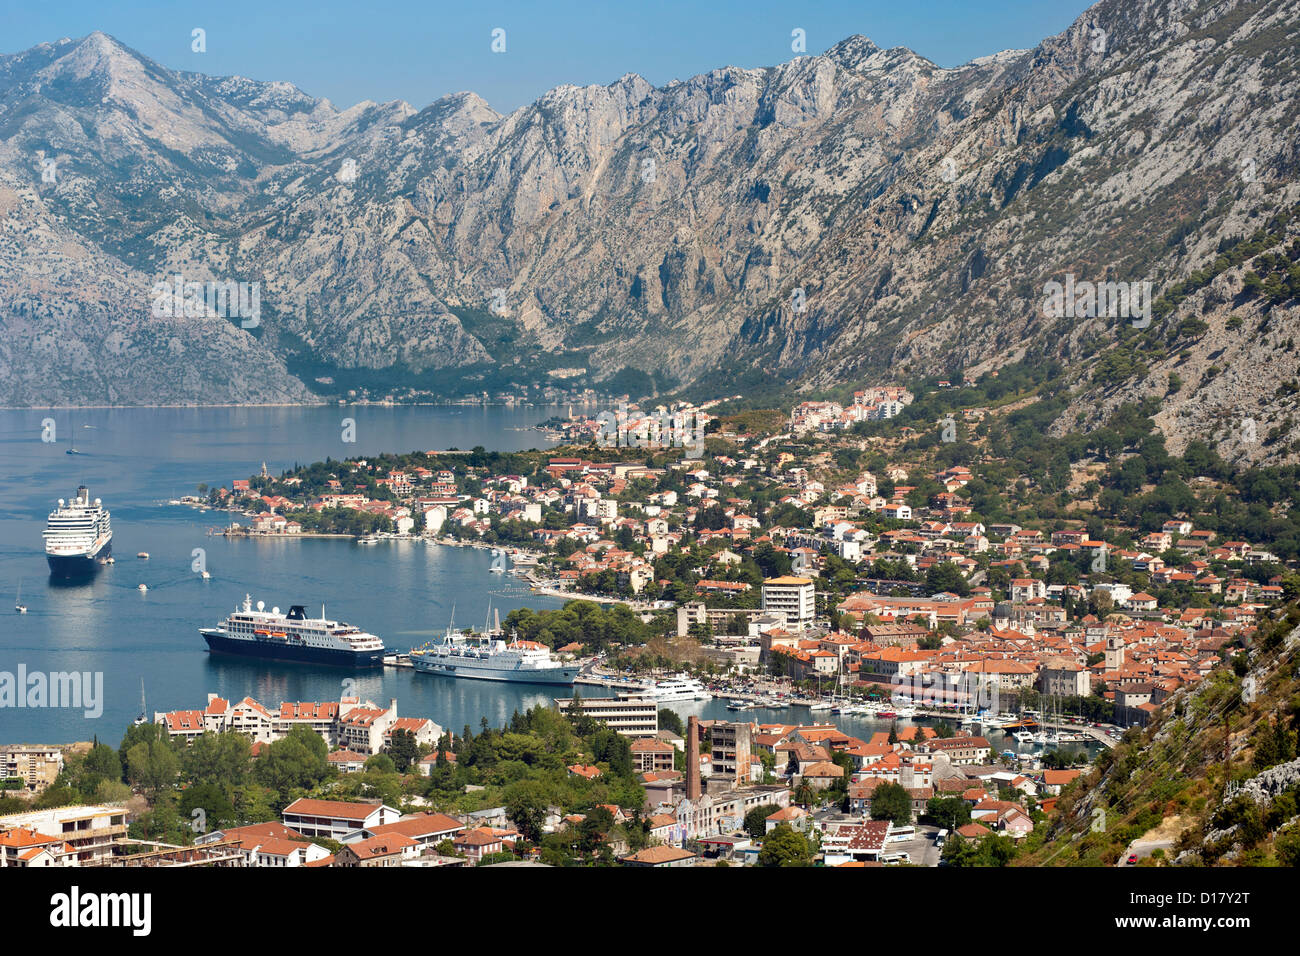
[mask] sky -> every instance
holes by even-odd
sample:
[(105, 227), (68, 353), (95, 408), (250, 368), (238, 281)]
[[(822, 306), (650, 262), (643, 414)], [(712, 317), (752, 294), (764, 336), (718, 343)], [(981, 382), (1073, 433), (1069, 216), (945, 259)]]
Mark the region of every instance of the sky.
[[(794, 58), (792, 31), (802, 30), (807, 54), (818, 54), (851, 34), (863, 34), (882, 47), (905, 46), (947, 68), (1005, 49), (1026, 48), (1064, 29), (1090, 5), (1088, 0), (828, 0), (816, 3), (781, 0), (665, 0), (661, 2), (550, 0), (515, 2), (416, 0), (219, 0), (210, 3), (188, 0), (0, 0), (0, 54), (13, 53), (65, 37), (80, 37), (98, 29), (165, 66), (213, 75), (240, 75), (259, 80), (284, 80), (343, 109), (363, 100), (405, 100), (418, 109), (451, 92), (473, 90), (500, 112), (513, 110), (561, 84), (607, 84), (632, 71), (657, 86), (723, 66), (762, 67)], [(194, 52), (193, 30), (204, 30), (206, 51)]]

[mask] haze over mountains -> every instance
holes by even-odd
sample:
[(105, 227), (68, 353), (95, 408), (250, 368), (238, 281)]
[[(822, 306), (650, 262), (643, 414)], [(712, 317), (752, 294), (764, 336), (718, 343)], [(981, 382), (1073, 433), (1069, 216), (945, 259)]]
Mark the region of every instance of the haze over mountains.
[[(307, 401), (357, 387), (400, 395), (407, 386), (456, 395), (557, 381), (551, 370), (586, 369), (563, 382), (641, 394), (686, 389), (703, 396), (789, 383), (809, 388), (922, 375), (975, 375), (1012, 360), (1060, 361), (1096, 398), (1061, 427), (1090, 424), (1121, 399), (1169, 393), (1159, 419), (1173, 448), (1230, 407), (1271, 421), (1294, 409), (1296, 300), (1242, 295), (1246, 263), (1214, 260), (1296, 203), (1300, 0), (1209, 3), (1172, 0), (1106, 0), (1033, 50), (1004, 52), (952, 69), (854, 35), (825, 52), (764, 69), (721, 68), (659, 89), (631, 74), (608, 86), (562, 87), (504, 117), (471, 92), (449, 96), (420, 111), (400, 102), (338, 109), (289, 85), (173, 72), (100, 33), (0, 57), (0, 404)], [(1141, 331), (1122, 318), (1047, 318), (1042, 308), (1045, 281), (1151, 281), (1157, 296), (1203, 269), (1192, 291)], [(217, 317), (155, 317), (151, 289), (179, 273), (188, 281), (259, 282), (261, 312), (255, 328)]]

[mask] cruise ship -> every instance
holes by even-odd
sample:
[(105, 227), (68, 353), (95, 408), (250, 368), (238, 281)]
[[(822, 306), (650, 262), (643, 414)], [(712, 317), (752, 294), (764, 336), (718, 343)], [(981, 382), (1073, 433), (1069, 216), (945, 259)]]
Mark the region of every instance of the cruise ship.
[(385, 649), (381, 639), (354, 626), (325, 618), (323, 609), (321, 618), (308, 618), (302, 605), (294, 605), (283, 615), (277, 606), (266, 612), (264, 602), (258, 601), (254, 610), (250, 596), (246, 595), (242, 608), (237, 608), (220, 626), (199, 629), (211, 652), (284, 661), (360, 668), (382, 666)]
[(712, 695), (699, 680), (681, 676), (660, 680), (651, 687), (647, 689), (643, 696), (651, 697), (660, 703), (705, 700), (711, 699)]
[(457, 633), (449, 628), (445, 637), (411, 650), (409, 660), (416, 671), (473, 679), (512, 682), (572, 685), (581, 670), (580, 665), (566, 665), (551, 659), (549, 647), (538, 642), (519, 640), (514, 634), (509, 642), (501, 636)]
[(85, 485), (78, 487), (76, 498), (71, 501), (59, 500), (57, 509), (49, 514), (46, 530), (43, 534), (47, 559), (52, 574), (59, 577), (72, 577), (89, 575), (95, 570), (97, 562), (107, 560), (111, 554), (112, 533), (109, 512), (103, 508), (100, 499), (91, 500)]

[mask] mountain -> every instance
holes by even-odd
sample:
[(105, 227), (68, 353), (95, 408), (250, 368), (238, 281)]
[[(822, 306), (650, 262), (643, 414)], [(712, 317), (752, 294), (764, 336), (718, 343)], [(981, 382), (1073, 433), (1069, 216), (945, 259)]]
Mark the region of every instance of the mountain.
[[(1300, 0), (1206, 3), (1189, 0), (1105, 0), (1032, 50), (1007, 51), (946, 70), (903, 48), (883, 50), (862, 36), (763, 70), (727, 67), (658, 88), (631, 74), (607, 86), (562, 87), (503, 117), (470, 92), (446, 97), (419, 112), (403, 103), (363, 103), (343, 112), (288, 85), (172, 72), (99, 33), (0, 59), (0, 402), (295, 401), (357, 389), (398, 394), (411, 387), (452, 395), (555, 382), (642, 394), (680, 390), (706, 396), (787, 388), (813, 393), (866, 381), (983, 374), (1015, 360), (1059, 361), (1080, 399), (1060, 429), (1094, 425), (1120, 402), (1157, 395), (1169, 448), (1246, 415), (1275, 428), (1294, 410), (1296, 298), (1287, 283), (1299, 190), (1296, 148)], [(255, 329), (217, 318), (155, 318), (150, 309), (154, 284), (178, 273), (193, 281), (258, 282), (262, 314)], [(1141, 330), (1123, 318), (1051, 318), (1044, 314), (1045, 283), (1150, 282), (1157, 315)], [(1277, 276), (1266, 295), (1247, 283), (1263, 256)], [(1242, 455), (1290, 454), (1286, 446), (1255, 444)], [(57, 182), (42, 182), (42, 160), (57, 161)]]

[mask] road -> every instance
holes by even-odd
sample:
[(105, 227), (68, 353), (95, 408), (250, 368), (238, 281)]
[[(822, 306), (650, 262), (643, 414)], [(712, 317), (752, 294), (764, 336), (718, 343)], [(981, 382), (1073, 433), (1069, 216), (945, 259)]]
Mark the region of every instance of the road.
[(1158, 849), (1163, 849), (1168, 857), (1176, 841), (1171, 838), (1146, 841), (1138, 840), (1133, 841), (1121, 856), (1116, 866), (1121, 868), (1128, 865), (1127, 861), (1130, 855), (1136, 855), (1139, 860), (1151, 856), (1152, 852)]

